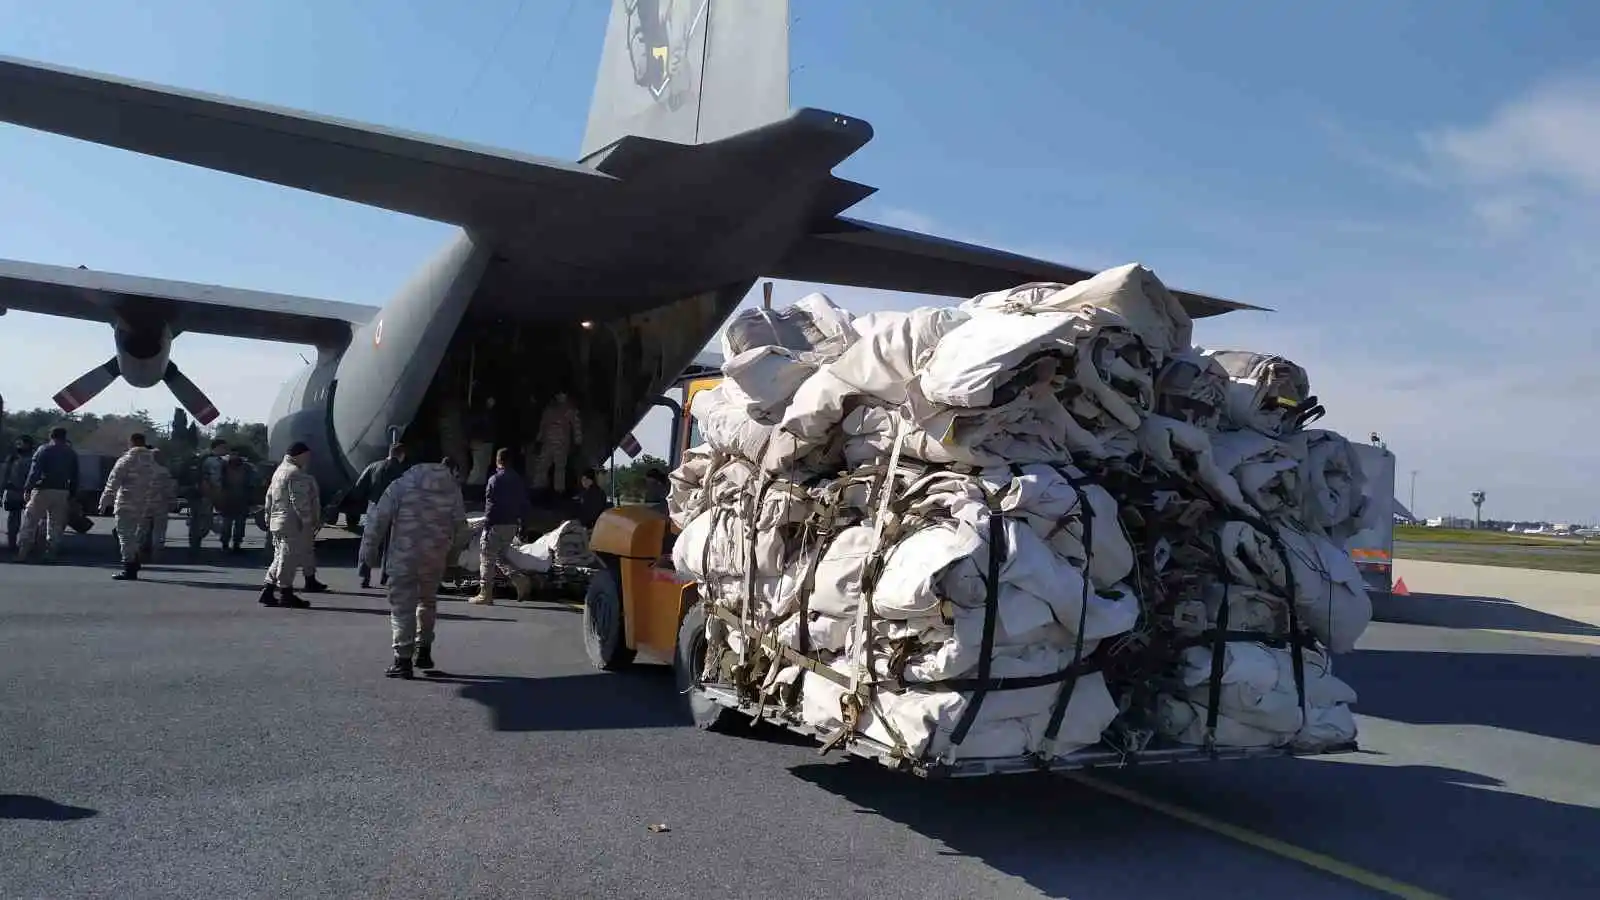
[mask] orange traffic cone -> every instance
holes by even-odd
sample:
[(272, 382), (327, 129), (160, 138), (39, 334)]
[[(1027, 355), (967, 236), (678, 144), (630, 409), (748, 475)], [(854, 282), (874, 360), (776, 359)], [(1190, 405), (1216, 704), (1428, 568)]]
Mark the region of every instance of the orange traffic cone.
[(1405, 584), (1403, 578), (1396, 581), (1393, 587), (1392, 594), (1398, 596), (1409, 596), (1409, 591)]

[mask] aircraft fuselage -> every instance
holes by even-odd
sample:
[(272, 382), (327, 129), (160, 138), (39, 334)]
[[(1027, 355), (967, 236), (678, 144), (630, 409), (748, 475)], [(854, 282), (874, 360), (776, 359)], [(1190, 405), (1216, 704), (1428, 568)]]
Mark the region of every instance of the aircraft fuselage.
[[(352, 327), (348, 343), (319, 347), (316, 360), (284, 384), (272, 414), (269, 445), (276, 458), (295, 440), (312, 446), (312, 469), (330, 503), (345, 492), (361, 469), (384, 455), (394, 435), (407, 433), (451, 355), (469, 325), (479, 328), (575, 329), (570, 344), (584, 344), (591, 335), (575, 334), (577, 321), (589, 322), (593, 346), (578, 346), (562, 357), (512, 360), (518, 366), (564, 365), (602, 378), (580, 378), (587, 393), (586, 426), (597, 437), (586, 450), (596, 460), (636, 423), (652, 399), (691, 361), (750, 288), (800, 237), (861, 197), (840, 190), (830, 170), (872, 137), (866, 123), (815, 110), (801, 110), (784, 120), (713, 144), (686, 146), (626, 137), (585, 162), (618, 179), (604, 201), (570, 205), (552, 204), (490, 229), (457, 232), (368, 323)], [(612, 361), (618, 377), (608, 380), (601, 356)]]

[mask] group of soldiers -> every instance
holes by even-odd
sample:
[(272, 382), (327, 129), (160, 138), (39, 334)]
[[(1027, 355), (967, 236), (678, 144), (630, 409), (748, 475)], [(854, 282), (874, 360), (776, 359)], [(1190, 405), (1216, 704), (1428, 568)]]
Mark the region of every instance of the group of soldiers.
[[(153, 560), (165, 544), (168, 520), (180, 495), (189, 503), (189, 547), (198, 551), (207, 533), (216, 530), (226, 551), (239, 552), (256, 487), (255, 468), (235, 449), (222, 440), (213, 441), (207, 453), (189, 461), (176, 477), (142, 433), (130, 436), (128, 449), (112, 466), (96, 505), (100, 513), (113, 515), (123, 569), (113, 577), (119, 580), (137, 580), (141, 564)], [(53, 561), (68, 523), (83, 512), (74, 505), (80, 489), (80, 457), (67, 438), (66, 429), (57, 427), (42, 446), (35, 448), (29, 436), (18, 437), (3, 469), (4, 505), (7, 515), (7, 542), (19, 561)]]
[[(404, 445), (393, 443), (386, 458), (366, 467), (353, 489), (369, 504), (358, 557), (363, 588), (377, 569), (390, 602), (393, 661), (385, 675), (410, 679), (416, 669), (433, 669), (432, 651), (439, 586), (471, 540), (462, 490), (463, 472), (449, 457), (437, 463), (408, 463)], [(142, 434), (135, 433), (111, 469), (99, 497), (98, 512), (113, 516), (122, 565), (113, 579), (137, 582), (141, 568), (164, 541), (165, 521), (184, 481), (192, 481), (189, 545), (198, 550), (214, 516), (221, 519), (220, 535), (225, 550), (239, 551), (254, 492), (254, 468), (223, 440), (212, 441), (208, 451), (182, 470), (193, 478), (174, 477)], [(264, 606), (304, 609), (311, 605), (294, 591), (295, 575), (303, 573), (307, 593), (328, 590), (316, 577), (315, 538), (324, 521), (319, 487), (310, 469), (311, 447), (298, 441), (289, 447), (266, 485), (264, 514), (273, 555), (258, 600)], [(22, 557), (28, 557), (42, 540), (44, 558), (53, 559), (78, 489), (78, 457), (59, 427), (42, 447), (21, 438), (4, 470), (8, 533)], [(485, 490), (485, 520), (480, 571), (482, 590), (469, 602), (492, 605), (497, 573), (506, 576), (524, 597), (527, 589), (504, 555), (531, 514), (528, 485), (511, 466), (512, 450), (500, 448)], [(593, 472), (585, 472), (578, 501), (588, 525), (606, 504)]]

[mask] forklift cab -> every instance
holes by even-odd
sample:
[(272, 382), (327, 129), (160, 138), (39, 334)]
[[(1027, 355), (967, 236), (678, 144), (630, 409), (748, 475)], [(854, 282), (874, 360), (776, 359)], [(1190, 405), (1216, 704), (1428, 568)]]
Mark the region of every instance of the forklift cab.
[[(590, 550), (601, 560), (587, 587), (584, 603), (583, 628), (585, 653), (596, 668), (609, 671), (626, 667), (642, 653), (653, 661), (669, 664), (673, 661), (681, 618), (694, 601), (694, 586), (678, 578), (670, 551), (679, 531), (662, 510), (644, 505), (627, 505), (606, 510), (597, 521), (590, 538)], [(668, 397), (658, 397), (654, 404), (668, 408), (673, 414), (669, 466), (676, 469), (688, 448), (703, 442), (692, 412), (695, 396), (721, 383), (720, 361), (705, 354), (671, 386), (683, 389), (682, 405)]]

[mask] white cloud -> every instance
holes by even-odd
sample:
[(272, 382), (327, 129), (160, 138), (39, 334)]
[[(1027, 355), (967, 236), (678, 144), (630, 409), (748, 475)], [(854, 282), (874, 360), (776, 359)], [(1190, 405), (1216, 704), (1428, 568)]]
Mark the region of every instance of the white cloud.
[(1600, 77), (1569, 76), (1554, 78), (1501, 105), (1479, 125), (1435, 129), (1420, 136), (1427, 161), (1442, 183), (1460, 194), (1481, 225), (1497, 238), (1536, 231), (1550, 219), (1564, 220), (1573, 210), (1582, 213), (1586, 227), (1600, 222), (1592, 207), (1600, 192)]
[(1475, 127), (1441, 129), (1424, 135), (1424, 146), (1439, 160), (1454, 168), (1461, 176), (1480, 183), (1496, 185), (1541, 182), (1563, 189), (1576, 188), (1589, 193), (1600, 193), (1600, 77), (1575, 76), (1553, 79), (1502, 106), (1484, 123)]

